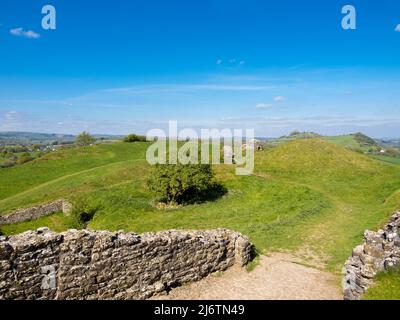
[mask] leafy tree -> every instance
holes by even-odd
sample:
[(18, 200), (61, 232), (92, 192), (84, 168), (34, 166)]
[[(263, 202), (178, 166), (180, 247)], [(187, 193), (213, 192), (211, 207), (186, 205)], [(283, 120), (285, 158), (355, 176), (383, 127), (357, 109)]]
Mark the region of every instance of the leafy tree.
[(125, 137), (123, 141), (126, 142), (146, 142), (146, 137), (144, 136), (142, 136), (134, 134), (129, 134), (129, 135)]
[(159, 201), (170, 204), (180, 204), (200, 202), (204, 200), (224, 193), (223, 187), (215, 182), (211, 165), (207, 164), (195, 165), (192, 164), (188, 165), (177, 164), (175, 165), (168, 164), (164, 165), (156, 165), (148, 181), (148, 187), (156, 196)]
[(92, 144), (97, 140), (88, 133), (84, 131), (85, 132), (83, 132), (77, 136), (75, 140), (75, 144), (78, 146), (88, 146)]

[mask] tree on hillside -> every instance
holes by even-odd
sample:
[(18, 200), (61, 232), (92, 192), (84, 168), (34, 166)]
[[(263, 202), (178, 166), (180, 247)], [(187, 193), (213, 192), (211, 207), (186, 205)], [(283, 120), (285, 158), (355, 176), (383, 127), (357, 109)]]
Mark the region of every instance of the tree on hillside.
[(125, 137), (123, 141), (126, 142), (146, 142), (146, 137), (144, 136), (142, 136), (134, 134), (129, 134), (129, 135)]
[(158, 201), (169, 204), (184, 204), (204, 201), (206, 199), (215, 198), (225, 193), (222, 186), (215, 182), (211, 165), (207, 164), (195, 165), (187, 165), (177, 164), (175, 165), (167, 164), (165, 165), (156, 165), (153, 170), (148, 182), (148, 187), (156, 196)]
[(78, 146), (88, 146), (92, 144), (97, 140), (88, 133), (84, 131), (77, 136), (75, 140), (75, 144)]

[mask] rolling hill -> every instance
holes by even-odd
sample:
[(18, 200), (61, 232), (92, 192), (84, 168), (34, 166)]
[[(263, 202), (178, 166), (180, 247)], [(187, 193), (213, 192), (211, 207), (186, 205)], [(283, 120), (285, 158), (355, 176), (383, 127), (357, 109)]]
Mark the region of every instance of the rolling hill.
[[(256, 154), (256, 170), (253, 176), (241, 177), (235, 175), (233, 166), (215, 166), (216, 176), (230, 192), (218, 200), (171, 210), (157, 210), (153, 204), (153, 197), (147, 190), (146, 181), (151, 168), (144, 159), (147, 143), (113, 143), (78, 149), (68, 149), (53, 153), (26, 165), (0, 170), (0, 179), (7, 182), (0, 185), (0, 212), (5, 213), (17, 208), (61, 198), (65, 198), (73, 202), (83, 202), (97, 211), (94, 218), (89, 224), (89, 228), (142, 232), (169, 229), (205, 229), (223, 227), (239, 231), (250, 236), (260, 252), (287, 250), (301, 254), (311, 262), (317, 259), (320, 265), (339, 274), (341, 267), (354, 246), (360, 243), (364, 229), (377, 229), (400, 204), (400, 166), (381, 162), (318, 138), (291, 141)], [(40, 220), (1, 227), (3, 233), (10, 234), (46, 225), (59, 232), (72, 226), (69, 217), (57, 214)]]
[[(56, 143), (62, 144), (63, 143), (71, 143), (75, 140), (76, 136), (71, 134), (53, 134), (45, 133), (23, 132), (0, 132), (0, 145), (9, 145), (7, 146), (16, 145), (23, 145), (42, 144), (46, 145)], [(113, 135), (109, 135), (95, 134), (94, 137), (99, 140), (118, 140), (122, 139), (122, 136)]]

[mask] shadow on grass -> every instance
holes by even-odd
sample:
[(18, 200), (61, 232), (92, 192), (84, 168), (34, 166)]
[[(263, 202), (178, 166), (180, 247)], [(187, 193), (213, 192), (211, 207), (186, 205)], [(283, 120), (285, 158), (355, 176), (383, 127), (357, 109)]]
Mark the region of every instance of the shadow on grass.
[(219, 183), (213, 183), (212, 186), (205, 191), (201, 192), (196, 191), (192, 190), (188, 190), (182, 197), (180, 201), (181, 204), (184, 205), (201, 204), (207, 202), (213, 202), (217, 201), (221, 198), (228, 193), (228, 189), (226, 187)]

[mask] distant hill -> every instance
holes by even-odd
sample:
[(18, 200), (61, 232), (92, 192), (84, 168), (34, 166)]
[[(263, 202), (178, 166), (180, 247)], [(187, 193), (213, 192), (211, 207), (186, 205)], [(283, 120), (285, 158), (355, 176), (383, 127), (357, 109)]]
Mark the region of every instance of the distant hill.
[(366, 153), (379, 153), (382, 149), (393, 148), (400, 148), (400, 139), (374, 139), (360, 132), (352, 134), (345, 135), (331, 136), (323, 136), (313, 132), (304, 132), (294, 131), (290, 134), (279, 138), (271, 139), (262, 139), (262, 141), (266, 141), (271, 146), (276, 146), (285, 143), (293, 141), (304, 140), (318, 138), (325, 140), (355, 151)]
[(364, 134), (360, 133), (355, 133), (355, 134), (336, 136), (324, 137), (324, 140), (335, 143), (342, 146), (355, 151), (368, 152), (378, 152), (383, 148), (374, 139)]
[(386, 147), (391, 147), (400, 148), (400, 138), (395, 139), (393, 138), (386, 138), (384, 139), (378, 139), (376, 140), (378, 144), (379, 144)]
[[(75, 139), (76, 136), (68, 134), (52, 134), (44, 133), (22, 132), (0, 132), (0, 145), (20, 145), (43, 144), (51, 144), (56, 143), (60, 144), (65, 143), (72, 143)], [(122, 138), (122, 136), (106, 135), (96, 134), (98, 135), (93, 135), (96, 139), (101, 140), (118, 140)]]
[(0, 132), (0, 144), (5, 144), (9, 145), (18, 144), (27, 144), (38, 143), (55, 142), (55, 141), (62, 142), (66, 142), (70, 141), (71, 142), (76, 138), (72, 135), (49, 134), (43, 133), (21, 132)]

